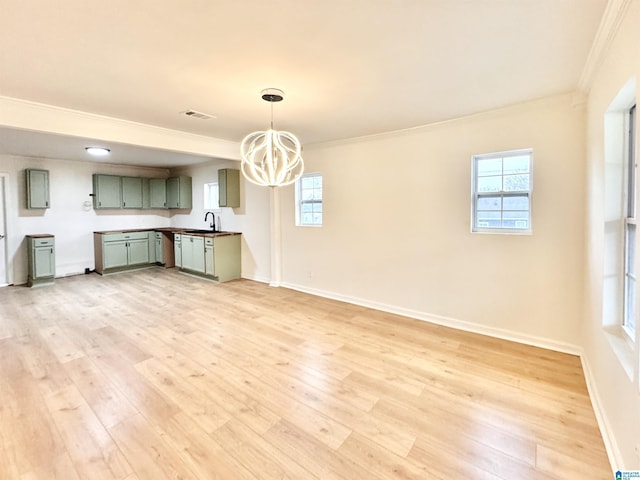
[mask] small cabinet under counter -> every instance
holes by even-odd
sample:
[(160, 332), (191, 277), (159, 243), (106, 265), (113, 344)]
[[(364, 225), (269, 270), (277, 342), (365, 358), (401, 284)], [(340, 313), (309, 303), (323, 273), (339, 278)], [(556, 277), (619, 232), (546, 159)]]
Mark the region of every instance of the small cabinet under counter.
[(54, 284), (55, 274), (55, 239), (53, 235), (47, 234), (41, 234), (37, 235), (27, 235), (28, 263), (28, 279), (27, 283), (29, 287), (50, 284)]

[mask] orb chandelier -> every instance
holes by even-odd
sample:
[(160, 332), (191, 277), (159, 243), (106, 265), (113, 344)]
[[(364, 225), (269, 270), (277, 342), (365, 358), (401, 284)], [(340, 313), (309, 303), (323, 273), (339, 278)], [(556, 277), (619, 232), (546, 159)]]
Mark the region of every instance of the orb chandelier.
[(301, 155), (301, 146), (299, 140), (290, 132), (273, 130), (273, 103), (282, 101), (284, 97), (284, 92), (278, 89), (270, 88), (261, 92), (263, 100), (270, 102), (271, 106), (271, 118), (270, 129), (265, 131), (258, 131), (251, 133), (244, 138), (241, 144), (241, 169), (245, 178), (255, 184), (262, 186), (278, 187), (288, 185), (296, 181), (303, 174), (304, 164)]

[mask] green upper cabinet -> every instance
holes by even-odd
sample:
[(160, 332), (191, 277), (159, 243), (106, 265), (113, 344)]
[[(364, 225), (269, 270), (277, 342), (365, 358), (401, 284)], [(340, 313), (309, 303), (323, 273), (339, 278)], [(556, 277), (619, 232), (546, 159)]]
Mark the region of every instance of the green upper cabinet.
[(173, 177), (166, 180), (166, 200), (167, 208), (173, 208), (188, 209), (192, 208), (192, 181), (191, 177), (183, 176)]
[(26, 184), (27, 202), (26, 209), (43, 209), (50, 208), (49, 187), (49, 171), (37, 169), (25, 169)]
[(240, 207), (240, 193), (239, 170), (235, 169), (220, 169), (218, 172), (219, 206), (222, 207)]
[(93, 177), (93, 200), (95, 209), (121, 208), (122, 198), (122, 186), (121, 177), (112, 175), (94, 174)]
[(167, 179), (151, 178), (149, 181), (149, 208), (167, 208)]
[(121, 177), (122, 189), (122, 208), (134, 208), (139, 209), (143, 207), (142, 182), (142, 178), (136, 177)]

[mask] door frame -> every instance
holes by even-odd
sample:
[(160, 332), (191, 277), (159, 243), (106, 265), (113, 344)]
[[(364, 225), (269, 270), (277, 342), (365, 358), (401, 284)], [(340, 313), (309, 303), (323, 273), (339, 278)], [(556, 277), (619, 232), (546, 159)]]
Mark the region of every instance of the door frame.
[(9, 187), (9, 174), (7, 173), (0, 172), (0, 208), (2, 208), (2, 215), (0, 218), (0, 231), (3, 231), (4, 235), (2, 246), (0, 246), (0, 255), (4, 257), (5, 273), (5, 279), (0, 278), (0, 287), (8, 286), (12, 284), (12, 269), (9, 260), (9, 237), (7, 215), (8, 217), (8, 211), (7, 204), (10, 197), (8, 193)]

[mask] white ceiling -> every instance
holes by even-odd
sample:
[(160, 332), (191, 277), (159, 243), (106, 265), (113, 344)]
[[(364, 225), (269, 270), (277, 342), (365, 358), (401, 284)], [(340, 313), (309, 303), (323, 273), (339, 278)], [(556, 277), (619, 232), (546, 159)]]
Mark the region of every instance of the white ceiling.
[[(0, 0), (0, 96), (45, 104), (238, 143), (249, 132), (268, 127), (270, 105), (260, 99), (260, 90), (275, 86), (286, 91), (285, 101), (274, 105), (275, 128), (293, 131), (305, 145), (419, 126), (542, 97), (576, 90), (607, 3), (603, 0), (187, 0), (176, 2), (152, 0), (113, 0), (98, 2), (83, 0)], [(83, 158), (75, 149), (82, 141), (69, 136), (57, 138), (4, 128), (0, 121), (0, 153)], [(157, 158), (139, 163), (169, 165), (207, 160), (206, 155), (176, 157), (156, 152)], [(179, 113), (191, 108), (217, 117), (207, 120), (194, 119)], [(113, 163), (137, 163), (130, 157), (118, 158), (114, 149)]]

